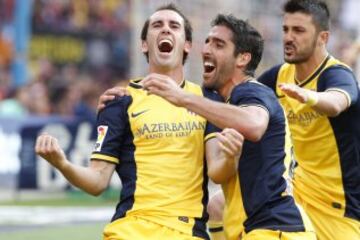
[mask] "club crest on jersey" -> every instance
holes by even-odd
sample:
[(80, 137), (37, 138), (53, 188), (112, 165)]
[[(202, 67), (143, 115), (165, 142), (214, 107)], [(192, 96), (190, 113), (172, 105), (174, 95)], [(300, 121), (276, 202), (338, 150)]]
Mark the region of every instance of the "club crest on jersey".
[(101, 148), (104, 140), (106, 136), (108, 130), (108, 126), (103, 125), (99, 125), (101, 126), (98, 126), (97, 131), (97, 140), (95, 144), (95, 151), (101, 151)]

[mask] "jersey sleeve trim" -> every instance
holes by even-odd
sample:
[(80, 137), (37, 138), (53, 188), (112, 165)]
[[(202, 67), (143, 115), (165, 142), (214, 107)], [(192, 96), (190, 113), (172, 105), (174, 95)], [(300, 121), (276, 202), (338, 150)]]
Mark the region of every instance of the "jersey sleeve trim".
[(339, 92), (345, 95), (345, 96), (347, 100), (347, 107), (350, 107), (351, 103), (351, 98), (349, 94), (345, 90), (338, 88), (329, 88), (325, 91), (327, 92), (334, 91)]
[(105, 161), (117, 164), (119, 163), (119, 159), (118, 158), (106, 155), (97, 153), (93, 153), (91, 156), (91, 160), (96, 159)]
[(258, 104), (242, 104), (237, 106), (243, 108), (244, 107), (248, 107), (252, 106), (259, 107), (265, 110), (266, 110), (266, 111), (270, 116), (269, 109), (268, 108), (262, 105)]
[(216, 133), (214, 132), (215, 133), (211, 133), (205, 136), (204, 141), (205, 142), (211, 139), (216, 137)]

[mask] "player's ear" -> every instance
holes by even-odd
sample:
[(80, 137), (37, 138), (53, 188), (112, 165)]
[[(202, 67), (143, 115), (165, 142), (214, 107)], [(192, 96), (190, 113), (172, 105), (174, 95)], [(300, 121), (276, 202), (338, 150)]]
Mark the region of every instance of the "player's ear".
[(189, 53), (191, 49), (192, 45), (193, 44), (189, 41), (185, 41), (184, 51), (187, 53)]
[(242, 68), (246, 67), (251, 60), (252, 57), (250, 53), (246, 52), (242, 53), (240, 53), (236, 58), (236, 66), (240, 68)]
[(142, 41), (141, 48), (142, 53), (145, 53), (143, 54), (148, 53), (148, 49), (149, 51), (148, 46), (146, 41)]
[(328, 43), (330, 32), (328, 31), (321, 31), (319, 34), (318, 39), (318, 43), (322, 45), (326, 45)]

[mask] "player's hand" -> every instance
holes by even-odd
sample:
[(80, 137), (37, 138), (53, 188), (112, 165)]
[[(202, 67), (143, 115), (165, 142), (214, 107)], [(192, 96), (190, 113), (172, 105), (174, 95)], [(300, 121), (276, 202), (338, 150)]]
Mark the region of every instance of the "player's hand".
[(130, 95), (129, 94), (128, 90), (124, 87), (117, 86), (117, 87), (112, 88), (105, 91), (99, 98), (97, 108), (97, 112), (105, 108), (106, 102), (113, 100), (116, 96), (120, 96), (119, 97)]
[(64, 152), (60, 147), (57, 139), (48, 134), (45, 133), (37, 137), (35, 148), (35, 152), (40, 156), (46, 160), (52, 165), (57, 168), (61, 170), (62, 169), (66, 166), (67, 162), (66, 157)]
[(242, 152), (242, 150), (244, 139), (243, 135), (234, 129), (229, 128), (225, 128), (221, 133), (216, 133), (216, 138), (218, 139), (220, 148), (226, 155), (228, 159), (229, 158), (234, 159), (236, 167), (238, 164), (238, 162)]
[(181, 106), (183, 105), (182, 101), (186, 93), (180, 88), (174, 80), (169, 77), (165, 75), (153, 73), (145, 77), (141, 82), (143, 86), (144, 89), (148, 91), (149, 94), (154, 94), (163, 98), (176, 106)]
[(308, 94), (307, 92), (308, 90), (302, 88), (294, 84), (279, 84), (279, 87), (284, 94), (299, 101), (301, 103), (306, 103), (308, 100)]

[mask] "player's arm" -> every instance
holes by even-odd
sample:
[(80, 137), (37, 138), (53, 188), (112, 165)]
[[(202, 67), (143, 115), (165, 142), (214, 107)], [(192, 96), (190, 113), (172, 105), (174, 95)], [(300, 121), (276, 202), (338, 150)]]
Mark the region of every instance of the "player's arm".
[(208, 99), (191, 94), (186, 94), (183, 98), (181, 105), (186, 108), (204, 117), (220, 128), (232, 128), (241, 133), (245, 139), (255, 142), (261, 139), (267, 128), (269, 120), (269, 115), (266, 109), (258, 106), (238, 106), (216, 102)]
[(156, 74), (150, 74), (142, 82), (145, 88), (151, 93), (162, 97), (176, 106), (184, 107), (202, 116), (221, 129), (228, 128), (233, 128), (242, 134), (245, 139), (255, 142), (261, 139), (267, 128), (269, 119), (269, 115), (266, 109), (255, 105), (243, 106), (242, 107), (216, 102), (203, 97), (188, 93), (183, 90), (172, 80), (167, 76)]
[(115, 164), (110, 163), (103, 161), (99, 161), (93, 160), (88, 167), (79, 166), (72, 163), (67, 159), (64, 152), (60, 147), (57, 139), (47, 134), (41, 134), (37, 139), (35, 149), (36, 153), (49, 162), (53, 166), (59, 170), (70, 183), (88, 193), (96, 196), (100, 194), (108, 187), (110, 180), (115, 168)]
[(128, 93), (126, 86), (122, 85), (123, 86), (118, 86), (108, 89), (99, 97), (97, 107), (97, 112), (98, 112), (105, 108), (107, 102), (108, 102), (115, 99), (116, 96), (120, 97), (127, 96), (129, 95), (129, 91)]
[(309, 105), (315, 110), (328, 116), (335, 117), (345, 110), (358, 99), (358, 88), (356, 80), (350, 69), (342, 66), (335, 66), (337, 67), (332, 67), (324, 71), (321, 75), (318, 81), (318, 87), (317, 92), (302, 88), (296, 85), (290, 84), (285, 84), (279, 85), (280, 89), (288, 96), (298, 100), (300, 102)]
[(320, 113), (324, 114), (331, 117), (335, 117), (348, 108), (349, 104), (347, 97), (343, 92), (330, 90), (323, 92), (318, 92), (302, 88), (294, 84), (280, 84), (279, 87), (282, 91), (286, 95), (297, 100), (301, 103), (306, 104), (310, 106), (315, 110)]
[(208, 171), (208, 176), (216, 183), (220, 184), (225, 182), (234, 175), (238, 167), (238, 164), (242, 149), (244, 138), (240, 133), (233, 129), (225, 129), (220, 133), (216, 133), (216, 137), (207, 140), (205, 145), (206, 151), (206, 156)]

